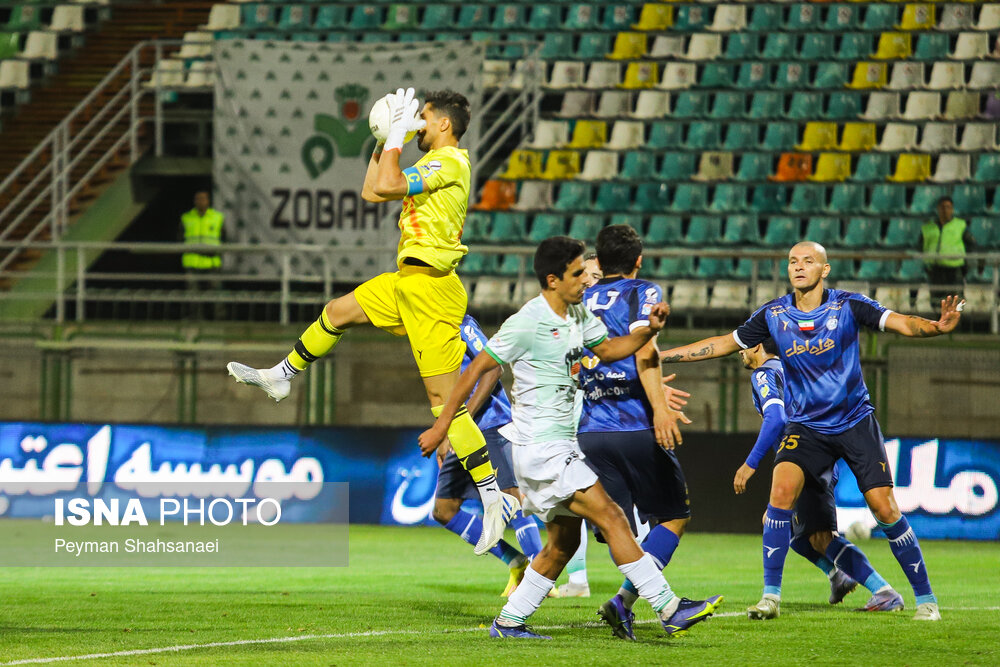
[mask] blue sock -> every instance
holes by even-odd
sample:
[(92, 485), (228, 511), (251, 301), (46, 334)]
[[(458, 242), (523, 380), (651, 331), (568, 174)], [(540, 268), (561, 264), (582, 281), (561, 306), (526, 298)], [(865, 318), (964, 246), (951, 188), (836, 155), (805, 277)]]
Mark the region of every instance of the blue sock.
[(537, 523), (533, 517), (525, 517), (520, 509), (514, 516), (509, 523), (514, 528), (517, 539), (522, 551), (530, 559), (534, 559), (542, 548), (542, 544)]
[(879, 523), (888, 538), (890, 549), (904, 571), (914, 591), (917, 604), (937, 601), (932, 591), (919, 543), (905, 516), (901, 516), (899, 520), (892, 524)]
[(825, 556), (814, 549), (806, 536), (800, 536), (792, 539), (789, 546), (797, 553), (811, 562), (824, 572), (829, 577), (834, 570), (836, 566)]
[(791, 537), (791, 522), (794, 511), (776, 508), (768, 504), (764, 522), (763, 539), (764, 593), (780, 596), (783, 568)]
[[(469, 513), (464, 510), (460, 510), (444, 527), (459, 536), (468, 543), (474, 545), (478, 542), (482, 532), (482, 519), (477, 515)], [(503, 540), (488, 551), (506, 564), (508, 564), (519, 555), (519, 552)]]
[(827, 556), (844, 572), (853, 579), (863, 585), (874, 594), (890, 584), (874, 570), (864, 553), (849, 541), (837, 535), (830, 543), (826, 551)]
[[(670, 561), (679, 543), (680, 538), (672, 531), (661, 525), (656, 525), (649, 532), (641, 545), (643, 550), (651, 555), (654, 561), (662, 571)], [(629, 580), (625, 579), (622, 588), (637, 595), (637, 591)]]

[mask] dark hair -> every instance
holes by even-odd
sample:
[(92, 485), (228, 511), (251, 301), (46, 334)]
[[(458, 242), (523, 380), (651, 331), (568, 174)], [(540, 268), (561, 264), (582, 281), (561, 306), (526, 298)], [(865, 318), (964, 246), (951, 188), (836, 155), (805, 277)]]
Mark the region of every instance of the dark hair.
[(452, 133), (456, 139), (460, 139), (468, 129), (471, 114), (469, 101), (465, 96), (457, 92), (449, 90), (429, 91), (425, 97), (425, 103), (429, 104), (436, 112), (447, 117), (451, 120)]
[(567, 236), (556, 236), (545, 239), (541, 242), (535, 252), (533, 263), (534, 272), (543, 289), (548, 288), (547, 276), (552, 275), (562, 278), (571, 262), (584, 254), (585, 246), (583, 242)]
[(953, 204), (953, 201), (951, 197), (947, 195), (946, 195), (939, 198), (936, 205), (940, 205), (942, 203), (946, 201)]
[(594, 252), (590, 252), (592, 253), (587, 253), (584, 258), (585, 261), (597, 260), (598, 258), (596, 253)]
[(764, 352), (771, 355), (777, 356), (779, 355), (777, 344), (772, 337), (766, 337), (761, 343), (763, 347)]
[(616, 224), (602, 228), (597, 236), (596, 249), (599, 263), (605, 275), (619, 275), (631, 273), (635, 267), (638, 259), (642, 252), (642, 242), (635, 229), (628, 225), (622, 224)]

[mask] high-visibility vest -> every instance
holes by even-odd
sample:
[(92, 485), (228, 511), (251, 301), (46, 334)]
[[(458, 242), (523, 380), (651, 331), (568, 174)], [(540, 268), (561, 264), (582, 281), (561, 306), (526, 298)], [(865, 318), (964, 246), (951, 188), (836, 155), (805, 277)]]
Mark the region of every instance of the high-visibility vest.
[[(184, 240), (186, 244), (221, 246), (221, 238), (224, 220), (223, 214), (209, 207), (203, 216), (198, 213), (197, 209), (193, 209), (183, 214), (181, 219), (184, 230)], [(221, 256), (217, 254), (203, 254), (191, 252), (185, 252), (182, 256), (182, 267), (187, 269), (203, 270), (221, 268)]]
[[(923, 246), (923, 253), (928, 254), (959, 255), (965, 256), (966, 251), (963, 239), (966, 228), (966, 220), (954, 218), (942, 226), (933, 220), (927, 222), (922, 226)], [(954, 259), (925, 260), (925, 264), (954, 268), (962, 267), (966, 261), (962, 258)]]

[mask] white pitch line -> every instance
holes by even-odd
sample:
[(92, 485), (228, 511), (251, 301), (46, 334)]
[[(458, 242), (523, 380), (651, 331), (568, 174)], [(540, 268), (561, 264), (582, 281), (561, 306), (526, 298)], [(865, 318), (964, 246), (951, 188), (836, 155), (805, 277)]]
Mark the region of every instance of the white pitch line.
[[(425, 630), (385, 630), (348, 633), (299, 635), (298, 636), (240, 640), (181, 645), (69, 656), (60, 656), (24, 659), (0, 663), (0, 667), (31, 664), (45, 664), (61, 662), (136, 656), (164, 653), (171, 653), (202, 649), (254, 645), (277, 644), (316, 640), (368, 637), (415, 634), (428, 634)], [(556, 630), (586, 627), (605, 627), (604, 623), (592, 622), (585, 623), (541, 626), (534, 626), (538, 630)], [(946, 611), (999, 611), (1000, 605), (987, 607), (941, 607)], [(475, 627), (444, 630), (430, 633), (431, 634), (444, 634), (478, 632), (486, 628)], [(713, 618), (744, 616), (746, 612), (724, 612), (714, 614)], [(635, 621), (636, 624), (656, 623), (655, 619)]]

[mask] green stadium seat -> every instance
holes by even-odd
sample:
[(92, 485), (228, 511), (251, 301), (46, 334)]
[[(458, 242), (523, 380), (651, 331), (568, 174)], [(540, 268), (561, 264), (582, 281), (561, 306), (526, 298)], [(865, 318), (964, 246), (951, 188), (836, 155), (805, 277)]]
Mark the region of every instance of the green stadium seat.
[(1000, 248), (1000, 220), (986, 217), (974, 217), (969, 222), (969, 231), (973, 238), (980, 247), (990, 249)]
[(797, 142), (798, 129), (796, 123), (768, 123), (765, 131), (765, 135), (761, 145), (764, 149), (773, 151), (792, 150)]
[(876, 182), (885, 181), (888, 176), (892, 173), (892, 165), (891, 156), (886, 153), (877, 153), (869, 152), (862, 154), (859, 158), (855, 172), (851, 180), (857, 182)]
[(721, 143), (721, 124), (713, 122), (694, 122), (689, 125), (687, 137), (684, 144), (686, 148), (697, 150), (713, 150), (718, 148)]
[(635, 8), (624, 4), (605, 4), (601, 26), (604, 30), (613, 31), (628, 31), (636, 20)]
[(589, 210), (592, 206), (592, 193), (590, 185), (587, 183), (576, 181), (567, 181), (560, 185), (556, 200), (553, 205), (553, 210), (564, 211)]
[(836, 58), (843, 61), (855, 61), (870, 57), (873, 51), (874, 40), (872, 35), (865, 33), (848, 33), (843, 36), (837, 53)]
[(310, 11), (307, 6), (300, 4), (291, 4), (282, 6), (278, 23), (278, 28), (286, 30), (293, 30), (310, 27), (311, 23), (310, 18)]
[(524, 8), (520, 6), (509, 4), (497, 4), (495, 10), (495, 14), (490, 26), (494, 31), (508, 31), (524, 29), (526, 25)]
[(880, 243), (881, 220), (873, 218), (852, 218), (848, 221), (845, 234), (842, 243), (843, 246), (853, 248), (870, 248), (875, 247)]
[(906, 259), (901, 262), (898, 271), (894, 277), (897, 281), (905, 283), (921, 283), (926, 281), (926, 270), (923, 261), (919, 259)]
[(847, 65), (843, 63), (833, 62), (823, 62), (818, 65), (813, 78), (812, 87), (817, 88), (839, 88), (845, 85), (848, 81), (848, 74)]
[(545, 34), (542, 46), (539, 52), (539, 58), (546, 60), (551, 60), (568, 59), (573, 57), (573, 39), (572, 34), (560, 31), (550, 31)]
[(0, 60), (15, 57), (21, 50), (20, 41), (20, 35), (17, 33), (0, 33)]
[(734, 151), (754, 150), (758, 147), (759, 125), (755, 123), (734, 122), (727, 124), (726, 138), (722, 145), (725, 150)]
[(687, 180), (695, 172), (698, 155), (694, 153), (667, 153), (662, 156), (661, 166), (657, 174), (658, 177), (665, 180)]
[(495, 275), (508, 277), (512, 277), (532, 273), (531, 259), (523, 255), (513, 254), (505, 254), (501, 259), (495, 270)]
[(892, 279), (895, 272), (894, 262), (866, 259), (861, 261), (856, 275), (858, 279), (871, 282), (883, 282)]
[[(464, 4), (460, 6), (456, 27), (462, 30), (480, 30), (488, 27), (490, 23), (490, 16), (489, 7), (485, 5), (475, 4)], [(449, 39), (453, 38), (449, 35)]]
[(840, 232), (841, 222), (839, 218), (831, 217), (811, 217), (808, 221), (805, 233), (805, 239), (819, 243), (822, 245), (831, 247), (839, 245), (841, 233)]
[[(498, 41), (501, 35), (487, 30), (472, 31), (469, 36), (470, 41), (485, 43), (487, 47), (486, 56), (489, 59), (500, 59), (502, 56), (502, 49)], [(455, 38), (454, 34), (448, 33), (441, 33), (435, 37), (435, 41), (449, 41)]]
[(898, 214), (906, 209), (906, 191), (905, 187), (892, 184), (879, 184), (874, 187), (871, 194), (871, 200), (867, 210), (871, 214), (885, 214), (889, 215)]
[(787, 208), (788, 212), (799, 213), (815, 213), (823, 210), (825, 204), (826, 190), (825, 186), (817, 184), (798, 184), (793, 187), (792, 196)]
[(326, 30), (344, 28), (347, 24), (347, 8), (343, 5), (323, 5), (318, 7), (316, 17), (312, 28)]
[(888, 224), (885, 236), (882, 241), (882, 245), (889, 248), (917, 248), (921, 234), (920, 229), (923, 222), (904, 218), (891, 218)]
[(697, 268), (694, 275), (695, 278), (711, 280), (716, 279), (726, 279), (732, 277), (733, 269), (733, 263), (731, 258), (707, 257), (699, 257)]
[[(948, 186), (928, 185), (920, 185), (915, 188), (909, 211), (912, 214), (927, 215), (931, 214), (935, 211), (938, 200), (942, 197), (951, 194)], [(901, 211), (895, 211), (896, 215)]]
[(599, 211), (608, 212), (623, 211), (627, 209), (631, 200), (630, 193), (630, 187), (628, 184), (613, 182), (606, 182), (599, 185), (597, 191), (594, 204), (594, 208)]
[(764, 5), (756, 5), (753, 9), (750, 21), (747, 27), (750, 31), (763, 32), (767, 33), (781, 28), (782, 24), (782, 9), (779, 5), (768, 4)]
[(656, 163), (654, 154), (647, 151), (628, 151), (625, 155), (622, 168), (619, 173), (619, 178), (633, 181), (644, 180), (648, 180), (653, 177), (656, 172)]
[(504, 244), (521, 242), (527, 236), (527, 220), (525, 214), (508, 212), (498, 212), (493, 215), (493, 220), (487, 240), (491, 243), (499, 245)]
[(381, 27), (386, 30), (397, 31), (411, 30), (418, 27), (418, 22), (416, 8), (409, 4), (394, 4), (389, 7), (386, 21)]
[(756, 186), (753, 191), (751, 202), (750, 210), (757, 213), (776, 213), (780, 212), (784, 209), (787, 196), (787, 192), (784, 186), (772, 184)]
[(537, 4), (532, 6), (527, 26), (531, 30), (540, 31), (558, 30), (560, 26), (560, 14), (558, 6), (545, 4)]
[(661, 214), (652, 216), (644, 240), (644, 244), (654, 247), (659, 247), (677, 244), (683, 241), (683, 229), (682, 218), (679, 216)]
[(752, 153), (744, 153), (740, 158), (740, 162), (739, 167), (734, 177), (735, 181), (755, 181), (762, 180), (762, 175), (771, 173), (772, 156), (768, 154)]
[(864, 185), (839, 183), (833, 186), (828, 210), (832, 213), (840, 215), (858, 213), (863, 213), (865, 209), (865, 189)]
[(681, 257), (662, 257), (657, 264), (651, 277), (656, 278), (674, 280), (688, 278), (694, 274), (694, 256), (683, 256)]
[(769, 64), (758, 62), (745, 62), (741, 64), (735, 87), (742, 89), (755, 90), (770, 85), (771, 68)]
[(810, 33), (805, 36), (798, 55), (800, 59), (807, 60), (824, 60), (830, 58), (834, 51), (834, 35), (829, 33)]
[(683, 240), (684, 245), (701, 247), (718, 245), (721, 239), (721, 219), (716, 216), (693, 216), (690, 220), (687, 232)]
[(275, 8), (270, 5), (262, 3), (255, 3), (241, 5), (241, 26), (245, 29), (253, 29), (263, 27), (273, 27), (275, 23)]
[(744, 117), (746, 114), (746, 96), (741, 93), (729, 92), (722, 92), (715, 95), (709, 116), (714, 119), (727, 119)]
[(754, 264), (756, 263), (757, 267), (757, 278), (763, 280), (770, 279), (773, 274), (775, 262), (773, 259), (761, 259), (741, 258), (737, 261), (732, 277), (736, 279), (748, 280), (753, 277)]
[(788, 18), (784, 24), (786, 30), (794, 30), (803, 31), (816, 29), (820, 24), (820, 11), (818, 6), (814, 3), (799, 3), (789, 8)]
[(826, 19), (823, 25), (823, 30), (831, 32), (844, 32), (858, 27), (859, 21), (859, 4), (838, 3), (829, 5), (827, 11)]
[(827, 261), (831, 267), (830, 272), (827, 279), (834, 282), (845, 281), (850, 281), (856, 279), (854, 260), (850, 259), (832, 258)]
[(808, 83), (808, 69), (805, 65), (796, 62), (790, 63), (785, 62), (779, 65), (776, 71), (775, 77), (770, 86), (780, 90), (794, 90), (801, 89), (804, 85)]
[(858, 118), (862, 112), (862, 98), (860, 93), (848, 92), (834, 92), (829, 95), (828, 105), (825, 117), (842, 121), (847, 120), (852, 120)]
[(915, 49), (912, 58), (916, 60), (935, 61), (939, 61), (946, 60), (950, 54), (950, 39), (948, 34), (929, 31), (927, 32), (922, 32), (918, 35)]
[(979, 182), (991, 182), (1000, 181), (1000, 155), (993, 153), (983, 153), (978, 158), (975, 172), (973, 179)]
[(609, 221), (609, 225), (627, 225), (636, 231), (640, 238), (643, 238), (644, 233), (643, 228), (643, 217), (641, 214), (627, 213), (617, 213), (612, 215)]
[(670, 209), (675, 212), (691, 212), (702, 211), (706, 209), (708, 202), (708, 187), (704, 185), (696, 184), (683, 183), (677, 186)]
[(567, 14), (567, 18), (563, 25), (566, 30), (574, 31), (595, 29), (599, 26), (598, 5), (589, 3), (581, 3), (570, 6)]
[(692, 32), (700, 31), (706, 28), (710, 22), (710, 17), (706, 7), (692, 3), (677, 6), (674, 22), (673, 30)]
[(784, 97), (782, 93), (774, 92), (757, 92), (752, 96), (748, 118), (756, 120), (763, 120), (781, 117), (784, 113)]
[(40, 8), (25, 4), (20, 4), (11, 8), (8, 20), (6, 24), (1, 26), (4, 31), (13, 32), (20, 31), (24, 32), (33, 30), (37, 30), (42, 28)]
[(993, 194), (992, 206), (991, 211), (995, 213), (1000, 213), (1000, 187), (999, 185)]
[(965, 184), (956, 186), (952, 194), (955, 212), (963, 217), (987, 212), (986, 187), (978, 184)]
[(800, 240), (800, 223), (799, 219), (790, 217), (772, 217), (767, 221), (765, 233), (761, 242), (763, 246), (780, 248), (789, 247)]
[(585, 243), (592, 244), (596, 241), (597, 235), (603, 226), (604, 216), (593, 214), (576, 214), (571, 218), (568, 236), (584, 241)]
[(703, 69), (696, 85), (702, 88), (727, 88), (733, 86), (733, 67), (727, 64), (713, 63), (708, 63)]
[(820, 93), (798, 91), (793, 93), (788, 111), (786, 115), (788, 118), (798, 120), (813, 120), (823, 116), (822, 112), (824, 95)]
[(972, 271), (969, 275), (969, 281), (973, 283), (984, 284), (993, 284), (994, 265), (987, 265), (983, 267), (982, 271)]
[(510, 43), (503, 46), (502, 53), (502, 58), (510, 60), (520, 59), (526, 57), (528, 52), (533, 48), (532, 44), (537, 41), (535, 35), (530, 33), (512, 32), (506, 34), (504, 39)]
[(732, 213), (746, 210), (748, 193), (747, 186), (731, 184), (721, 184), (716, 186), (709, 209), (714, 212), (727, 213)]
[(731, 33), (726, 36), (726, 46), (724, 52), (724, 57), (729, 60), (741, 60), (757, 58), (759, 54), (758, 45), (759, 41), (757, 35), (752, 33), (741, 33)]
[(383, 14), (382, 7), (371, 5), (355, 5), (352, 10), (348, 27), (353, 30), (362, 31), (379, 29), (383, 22)]
[(676, 106), (671, 116), (677, 118), (703, 118), (708, 114), (710, 98), (711, 97), (709, 93), (697, 91), (682, 91), (678, 96)]
[(765, 41), (765, 45), (761, 53), (763, 58), (773, 60), (785, 60), (795, 58), (795, 36), (791, 34), (782, 32), (774, 32), (768, 34)]
[(544, 239), (565, 234), (565, 219), (560, 215), (547, 213), (535, 215), (527, 241), (535, 244), (539, 243)]
[(758, 245), (761, 241), (758, 222), (756, 216), (750, 215), (731, 215), (726, 218), (724, 230), (720, 243), (731, 245)]
[(861, 27), (868, 31), (885, 31), (892, 30), (899, 19), (897, 7), (898, 5), (886, 3), (867, 3), (865, 14)]
[(481, 242), (488, 238), (490, 222), (492, 217), (490, 213), (482, 211), (469, 211), (463, 229), (462, 242)]
[(451, 28), (454, 21), (454, 6), (446, 4), (431, 4), (426, 7), (420, 25), (424, 30), (434, 30)]
[(592, 60), (603, 59), (606, 54), (610, 52), (611, 42), (611, 35), (607, 33), (587, 33), (581, 35), (576, 52), (576, 58), (584, 60)]
[(683, 134), (683, 124), (669, 121), (657, 121), (652, 123), (649, 138), (647, 144), (650, 149), (674, 149), (684, 147)]
[(494, 273), (496, 269), (496, 255), (478, 253), (473, 251), (468, 253), (461, 262), (460, 271), (465, 275), (485, 275)]
[(657, 182), (649, 182), (639, 184), (636, 190), (632, 203), (627, 209), (634, 212), (641, 212), (654, 213), (661, 212), (669, 208), (670, 203), (669, 188), (665, 183)]

